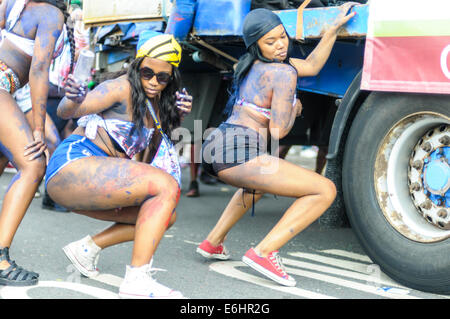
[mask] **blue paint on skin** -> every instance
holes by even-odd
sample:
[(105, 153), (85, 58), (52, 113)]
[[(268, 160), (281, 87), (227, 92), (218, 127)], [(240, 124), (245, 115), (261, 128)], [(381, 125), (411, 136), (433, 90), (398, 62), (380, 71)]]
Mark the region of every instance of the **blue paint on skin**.
[(33, 39), (36, 27), (36, 21), (35, 17), (31, 11), (25, 10), (23, 13), (22, 18), (20, 21), (20, 25), (22, 29), (24, 35), (31, 39), (32, 37)]
[(20, 170), (11, 180), (11, 181), (6, 190), (6, 192), (7, 194), (9, 190), (16, 181), (20, 179), (21, 175)]
[(61, 33), (59, 30), (55, 30), (52, 35), (54, 35), (52, 36), (56, 39), (58, 39)]

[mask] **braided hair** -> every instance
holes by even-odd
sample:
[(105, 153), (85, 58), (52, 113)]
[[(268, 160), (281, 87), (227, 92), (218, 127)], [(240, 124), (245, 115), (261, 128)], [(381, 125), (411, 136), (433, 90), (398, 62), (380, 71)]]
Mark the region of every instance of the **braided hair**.
[(70, 46), (71, 58), (69, 73), (70, 74), (72, 73), (74, 69), (75, 59), (75, 50), (76, 50), (74, 37), (74, 33), (73, 24), (69, 14), (67, 10), (67, 7), (64, 0), (31, 0), (32, 2), (39, 3), (47, 3), (56, 7), (63, 13), (64, 17), (64, 24), (65, 22), (68, 37)]

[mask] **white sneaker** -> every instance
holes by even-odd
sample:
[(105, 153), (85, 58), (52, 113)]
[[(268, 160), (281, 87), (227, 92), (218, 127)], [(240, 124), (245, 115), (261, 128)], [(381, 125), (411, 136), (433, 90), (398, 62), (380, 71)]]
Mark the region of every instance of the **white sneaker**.
[(126, 266), (126, 272), (125, 277), (119, 289), (119, 298), (140, 299), (184, 299), (183, 295), (178, 291), (173, 290), (163, 285), (156, 282), (156, 281), (152, 276), (152, 272), (162, 269), (157, 269), (151, 268), (152, 260), (149, 264), (138, 267)]
[(89, 235), (79, 240), (71, 243), (62, 248), (67, 257), (81, 274), (87, 277), (96, 277), (99, 273), (97, 266), (99, 255), (101, 248), (97, 246)]

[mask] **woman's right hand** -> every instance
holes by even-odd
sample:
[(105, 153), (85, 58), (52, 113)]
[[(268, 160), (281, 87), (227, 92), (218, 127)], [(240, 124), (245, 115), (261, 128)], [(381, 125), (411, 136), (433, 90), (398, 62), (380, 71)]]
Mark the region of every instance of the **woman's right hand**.
[(66, 83), (65, 90), (66, 91), (65, 96), (72, 101), (78, 104), (81, 104), (84, 100), (86, 96), (87, 92), (87, 88), (86, 84), (81, 84), (77, 83), (77, 82), (72, 75), (69, 75)]
[(49, 158), (49, 154), (47, 146), (45, 142), (45, 135), (43, 131), (35, 130), (33, 132), (33, 137), (34, 141), (25, 146), (25, 150), (24, 155), (26, 158), (27, 156), (30, 161), (38, 158), (43, 154), (45, 155), (47, 163), (48, 163)]

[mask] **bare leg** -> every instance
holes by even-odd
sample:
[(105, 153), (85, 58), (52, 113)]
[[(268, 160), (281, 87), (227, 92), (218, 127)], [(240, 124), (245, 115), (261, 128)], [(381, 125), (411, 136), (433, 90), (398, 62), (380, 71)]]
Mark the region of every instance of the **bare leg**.
[[(207, 237), (207, 239), (213, 246), (217, 246), (222, 243), (223, 243), (228, 233), (235, 224), (249, 209), (253, 203), (253, 193), (248, 192), (241, 188), (237, 190), (228, 204), (214, 228), (211, 231)], [(255, 204), (262, 197), (263, 193), (255, 193), (254, 198)]]
[(115, 223), (110, 227), (92, 237), (93, 240), (97, 246), (103, 249), (115, 245), (133, 240), (135, 235), (135, 225)]
[[(219, 220), (206, 239), (214, 246), (216, 246), (224, 242), (227, 234), (235, 224), (249, 209), (253, 204), (257, 202), (262, 198), (263, 194), (262, 192), (253, 193), (240, 188), (235, 193), (222, 214)], [(279, 157), (284, 159), (291, 147), (291, 145), (281, 145), (278, 150)]]
[[(319, 217), (332, 203), (336, 194), (335, 186), (331, 181), (316, 173), (280, 159), (267, 155), (263, 155), (248, 162), (219, 172), (219, 178), (231, 185), (278, 195), (297, 198), (274, 227), (254, 249), (265, 257), (271, 252), (280, 248)], [(209, 234), (213, 238), (222, 236), (224, 231), (231, 228), (233, 224), (242, 217), (243, 211), (239, 206), (230, 204), (227, 208), (215, 228), (220, 230), (217, 235)], [(264, 173), (261, 169), (265, 163), (273, 163), (278, 160), (277, 170), (272, 173)], [(231, 201), (237, 203), (236, 194)]]
[[(29, 126), (22, 111), (18, 107), (13, 98), (6, 92), (0, 91), (0, 104), (2, 108), (2, 115), (0, 118), (0, 128), (1, 152), (18, 168), (18, 173), (13, 177), (4, 197), (0, 218), (0, 247), (10, 247), (14, 236), (27, 210), (42, 179), (45, 171), (45, 160), (43, 156), (38, 159), (31, 161), (24, 157), (24, 149), (26, 145), (34, 140)], [(10, 265), (4, 260), (0, 265), (0, 269), (5, 269)]]
[[(122, 243), (134, 240), (135, 232), (135, 222), (139, 211), (139, 207), (131, 207), (121, 210), (112, 210), (92, 212), (76, 212), (96, 219), (108, 221), (115, 221), (116, 223), (92, 237), (95, 244), (99, 247), (103, 249)], [(168, 225), (167, 229), (171, 227), (176, 221), (176, 212), (174, 212)]]
[[(121, 213), (117, 213), (122, 220), (115, 218), (116, 222), (125, 223), (136, 222), (134, 238), (134, 244), (131, 265), (136, 267), (148, 264), (172, 218), (172, 214), (177, 204), (179, 197), (179, 187), (175, 180), (169, 175), (161, 170), (146, 164), (124, 159), (104, 157), (89, 157), (72, 162), (66, 166), (48, 182), (48, 192), (55, 202), (91, 217), (107, 220), (107, 212), (100, 210), (113, 210), (117, 207), (130, 207)], [(131, 213), (136, 203), (139, 203), (137, 216)]]

